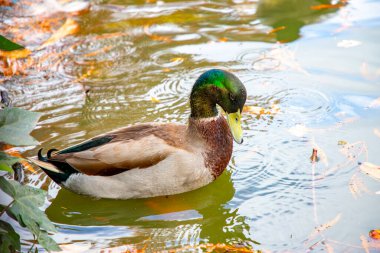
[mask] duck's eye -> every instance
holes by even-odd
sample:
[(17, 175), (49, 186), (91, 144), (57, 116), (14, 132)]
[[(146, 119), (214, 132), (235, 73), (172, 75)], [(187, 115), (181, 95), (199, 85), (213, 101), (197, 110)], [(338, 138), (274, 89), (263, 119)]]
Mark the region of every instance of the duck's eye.
[(232, 101), (236, 100), (235, 99), (234, 95), (231, 93), (230, 92), (229, 96)]

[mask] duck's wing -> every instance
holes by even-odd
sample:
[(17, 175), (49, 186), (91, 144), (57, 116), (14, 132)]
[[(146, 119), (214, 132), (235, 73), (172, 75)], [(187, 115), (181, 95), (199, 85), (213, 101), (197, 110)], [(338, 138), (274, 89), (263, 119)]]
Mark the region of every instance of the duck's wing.
[(80, 144), (54, 153), (48, 156), (47, 160), (59, 168), (60, 164), (68, 164), (76, 170), (87, 175), (102, 175), (104, 176), (117, 174), (130, 169), (139, 168), (146, 168), (155, 165), (177, 150), (184, 148), (184, 135), (187, 127), (180, 125), (168, 124), (164, 125), (150, 124), (143, 124), (117, 130), (94, 138)]

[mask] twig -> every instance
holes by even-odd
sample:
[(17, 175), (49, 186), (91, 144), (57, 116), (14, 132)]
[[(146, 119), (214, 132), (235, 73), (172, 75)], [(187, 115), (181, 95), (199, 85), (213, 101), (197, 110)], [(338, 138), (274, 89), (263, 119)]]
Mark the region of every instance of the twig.
[(1, 211), (0, 216), (1, 217), (10, 207), (14, 202), (16, 200), (11, 200), (13, 201), (9, 203), (11, 204), (9, 204)]

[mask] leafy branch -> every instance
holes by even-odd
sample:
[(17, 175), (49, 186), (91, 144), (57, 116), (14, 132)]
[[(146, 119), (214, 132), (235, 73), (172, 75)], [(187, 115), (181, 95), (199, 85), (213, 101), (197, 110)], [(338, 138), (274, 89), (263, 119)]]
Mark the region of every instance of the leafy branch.
[[(42, 247), (49, 251), (61, 251), (56, 242), (48, 235), (48, 232), (57, 232), (54, 225), (40, 208), (44, 203), (46, 196), (46, 191), (21, 184), (14, 180), (8, 180), (4, 177), (0, 177), (0, 187), (1, 191), (13, 199), (7, 206), (0, 206), (0, 219), (4, 218), (5, 213), (16, 221), (23, 227), (27, 228)], [(19, 146), (34, 145), (39, 143), (32, 137), (29, 134), (34, 128), (41, 114), (35, 112), (31, 112), (17, 108), (6, 108), (0, 111), (0, 143), (4, 143)], [(0, 252), (7, 253), (19, 252), (21, 247), (19, 234), (13, 228), (10, 224), (3, 220), (0, 220)], [(19, 161), (23, 158), (14, 157), (0, 150), (0, 170), (10, 173), (14, 173), (12, 166)], [(33, 250), (34, 243), (29, 251)]]

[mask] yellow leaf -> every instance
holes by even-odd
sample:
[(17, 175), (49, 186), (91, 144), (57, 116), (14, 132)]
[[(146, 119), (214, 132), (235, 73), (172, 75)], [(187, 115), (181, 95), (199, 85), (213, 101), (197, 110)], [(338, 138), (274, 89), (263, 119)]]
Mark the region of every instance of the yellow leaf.
[(45, 41), (39, 49), (44, 48), (49, 45), (54, 43), (59, 40), (69, 35), (75, 34), (79, 32), (79, 25), (77, 22), (70, 18), (68, 18), (62, 26), (46, 41)]
[(160, 103), (161, 101), (155, 97), (151, 97), (151, 101), (154, 103)]
[(378, 180), (380, 180), (380, 166), (378, 165), (373, 164), (368, 162), (363, 162), (360, 166), (360, 170), (370, 176)]
[(227, 38), (223, 37), (218, 40), (220, 42), (226, 42), (229, 40)]
[(0, 50), (0, 57), (2, 57), (12, 59), (16, 59), (25, 58), (31, 54), (31, 51), (25, 48), (24, 49), (9, 51), (4, 51)]
[(309, 237), (309, 240), (311, 240), (324, 231), (338, 223), (341, 217), (341, 213), (339, 213), (333, 220), (329, 221), (326, 223), (321, 225), (314, 230)]

